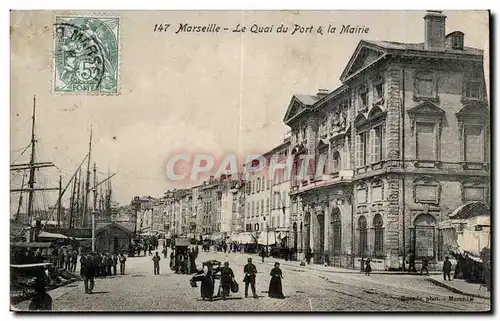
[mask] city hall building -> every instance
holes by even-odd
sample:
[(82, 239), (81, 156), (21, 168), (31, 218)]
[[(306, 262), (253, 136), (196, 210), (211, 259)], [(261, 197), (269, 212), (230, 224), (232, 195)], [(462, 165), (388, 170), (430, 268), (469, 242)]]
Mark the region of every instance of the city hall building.
[[(465, 218), (489, 213), (490, 195), (489, 168), (490, 164), (489, 133), (490, 115), (486, 91), (482, 50), (464, 46), (467, 37), (461, 31), (445, 32), (446, 16), (437, 11), (429, 11), (424, 18), (424, 38), (422, 43), (405, 43), (361, 40), (340, 77), (342, 85), (331, 92), (322, 90), (315, 95), (294, 95), (283, 120), (291, 129), (291, 154), (294, 158), (294, 173), (298, 173), (301, 160), (306, 155), (313, 157), (308, 178), (292, 179), (290, 191), (291, 205), (292, 247), (296, 248), (300, 259), (308, 248), (312, 250), (315, 262), (322, 263), (327, 259), (330, 265), (358, 268), (362, 259), (371, 258), (373, 269), (399, 269), (412, 252), (419, 263), (425, 257), (432, 265), (442, 261), (449, 250), (439, 224), (453, 216)], [(314, 173), (318, 165), (324, 169), (321, 173)], [(323, 158), (328, 160), (323, 164), (318, 162)]]

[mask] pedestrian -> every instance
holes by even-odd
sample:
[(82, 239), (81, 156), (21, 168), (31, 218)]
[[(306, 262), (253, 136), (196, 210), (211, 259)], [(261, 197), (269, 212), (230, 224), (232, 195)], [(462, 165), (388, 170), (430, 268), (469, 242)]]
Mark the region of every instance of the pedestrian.
[(245, 297), (248, 297), (248, 288), (250, 284), (252, 292), (253, 296), (256, 300), (258, 298), (256, 292), (255, 287), (257, 270), (255, 266), (252, 262), (252, 258), (248, 258), (248, 262), (244, 267), (244, 272), (245, 276), (243, 281), (245, 284)]
[(306, 252), (306, 261), (308, 265), (310, 264), (311, 260), (311, 259), (313, 256), (311, 248), (308, 248)]
[(170, 267), (173, 271), (175, 268), (175, 262), (176, 256), (175, 258), (175, 253), (173, 250), (170, 255)]
[(117, 273), (118, 257), (115, 252), (112, 256), (113, 264), (113, 275), (116, 275)]
[(426, 275), (429, 275), (428, 266), (428, 260), (429, 259), (425, 258), (422, 260), (422, 264), (421, 271), (420, 275), (422, 275), (424, 270), (426, 271)]
[(93, 290), (94, 286), (94, 284), (95, 270), (96, 266), (93, 259), (93, 253), (90, 253), (92, 254), (86, 256), (82, 256), (81, 260), (83, 260), (83, 271), (84, 281), (85, 293), (87, 294), (91, 294)]
[(221, 279), (222, 295), (222, 299), (225, 300), (230, 293), (231, 284), (232, 284), (234, 278), (234, 274), (232, 270), (229, 266), (229, 262), (225, 262), (223, 267), (221, 271)]
[(365, 268), (365, 261), (364, 257), (361, 258), (360, 267), (361, 273), (363, 273)]
[(65, 251), (64, 256), (65, 269), (68, 271), (70, 271), (71, 257), (71, 255), (69, 249)]
[(416, 272), (415, 261), (415, 256), (413, 252), (412, 251), (409, 255), (409, 269), (408, 267), (409, 272)]
[(449, 260), (449, 257), (447, 256), (446, 255), (445, 260), (443, 263), (443, 275), (445, 282), (447, 277), (448, 277), (448, 280), (451, 281), (451, 275), (452, 264)]
[(123, 253), (120, 253), (119, 259), (120, 265), (120, 274), (123, 275), (125, 274), (125, 263), (127, 258), (125, 257)]
[(155, 275), (159, 275), (160, 273), (160, 265), (159, 267), (160, 255), (159, 257), (158, 252), (156, 252), (152, 259), (154, 263), (154, 273)]
[(285, 297), (283, 294), (282, 287), (282, 283), (281, 279), (283, 278), (282, 271), (280, 268), (280, 263), (276, 262), (273, 269), (272, 269), (270, 273), (271, 277), (270, 284), (269, 282), (268, 296), (272, 298), (284, 299)]
[(148, 247), (149, 256), (150, 255), (152, 255), (153, 245), (149, 244)]
[(76, 267), (78, 259), (78, 254), (76, 250), (75, 249), (72, 253), (71, 258), (71, 266), (70, 268), (71, 272), (76, 272)]
[(29, 305), (29, 311), (48, 311), (52, 310), (52, 298), (47, 292), (45, 287), (45, 283), (42, 276), (36, 278), (34, 286), (35, 292)]
[(109, 276), (113, 275), (112, 274), (112, 268), (114, 263), (113, 260), (112, 256), (108, 253), (107, 252), (105, 261), (106, 269), (106, 274)]
[(203, 300), (207, 299), (210, 301), (212, 301), (214, 289), (214, 275), (213, 266), (211, 262), (207, 262), (206, 264), (206, 268), (204, 268), (204, 274), (201, 282), (200, 293), (201, 291), (201, 296)]
[(167, 256), (168, 252), (167, 247), (164, 246), (162, 252), (164, 256), (164, 259), (167, 259)]
[(190, 261), (189, 264), (190, 265), (189, 267), (190, 273), (196, 273), (197, 271), (196, 262), (195, 262), (197, 255), (197, 251), (194, 251), (194, 250), (190, 252), (189, 261)]
[(259, 255), (260, 255), (262, 259), (262, 263), (264, 263), (264, 261), (266, 254), (264, 248), (262, 248)]
[(366, 260), (365, 267), (365, 274), (368, 276), (370, 276), (371, 270), (371, 260), (369, 258)]

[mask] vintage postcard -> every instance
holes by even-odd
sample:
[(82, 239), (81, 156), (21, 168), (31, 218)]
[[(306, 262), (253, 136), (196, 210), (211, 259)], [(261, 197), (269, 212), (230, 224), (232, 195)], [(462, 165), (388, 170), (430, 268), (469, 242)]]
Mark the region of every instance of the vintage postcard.
[(490, 15), (488, 11), (72, 11), (14, 11), (10, 13), (10, 305), (12, 311), (163, 311), (217, 312), (221, 311), (344, 312), (491, 312), (491, 120), (489, 59)]

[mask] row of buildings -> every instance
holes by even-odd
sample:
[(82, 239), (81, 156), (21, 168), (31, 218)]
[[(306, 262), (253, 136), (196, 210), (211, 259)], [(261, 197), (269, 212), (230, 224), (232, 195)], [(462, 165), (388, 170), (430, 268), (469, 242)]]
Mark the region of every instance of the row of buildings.
[(429, 11), (424, 18), (424, 41), (420, 43), (404, 43), (361, 40), (340, 77), (342, 85), (334, 90), (321, 90), (315, 95), (293, 95), (283, 121), (291, 130), (291, 135), (263, 157), (293, 158), (293, 173), (297, 175), (304, 157), (312, 159), (309, 168), (321, 167), (322, 171), (310, 170), (305, 178), (280, 174), (268, 178), (265, 171), (252, 173), (248, 179), (214, 178), (192, 189), (168, 191), (161, 199), (137, 198), (142, 213), (150, 213), (138, 219), (138, 225), (168, 234), (188, 234), (266, 244), (276, 244), (296, 249), (299, 257), (310, 247), (316, 262), (322, 262), (326, 253), (332, 266), (359, 267), (362, 258), (371, 257), (374, 269), (399, 269), (411, 252), (417, 260), (428, 258), (432, 264), (443, 260), (452, 242), (441, 223), (489, 215), (490, 193), (490, 114), (487, 97), (482, 50), (464, 46), (465, 36), (460, 30), (445, 34), (446, 16), (441, 12)]

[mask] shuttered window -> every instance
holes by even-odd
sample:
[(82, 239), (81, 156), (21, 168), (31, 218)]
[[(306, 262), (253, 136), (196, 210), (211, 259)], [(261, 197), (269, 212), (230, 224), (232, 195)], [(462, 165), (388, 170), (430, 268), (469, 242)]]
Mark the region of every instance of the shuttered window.
[(465, 162), (484, 162), (484, 150), (483, 129), (483, 125), (466, 125), (464, 129), (464, 140)]
[(416, 131), (417, 133), (417, 144), (416, 148), (417, 154), (417, 160), (436, 160), (436, 154), (435, 123), (417, 123)]

